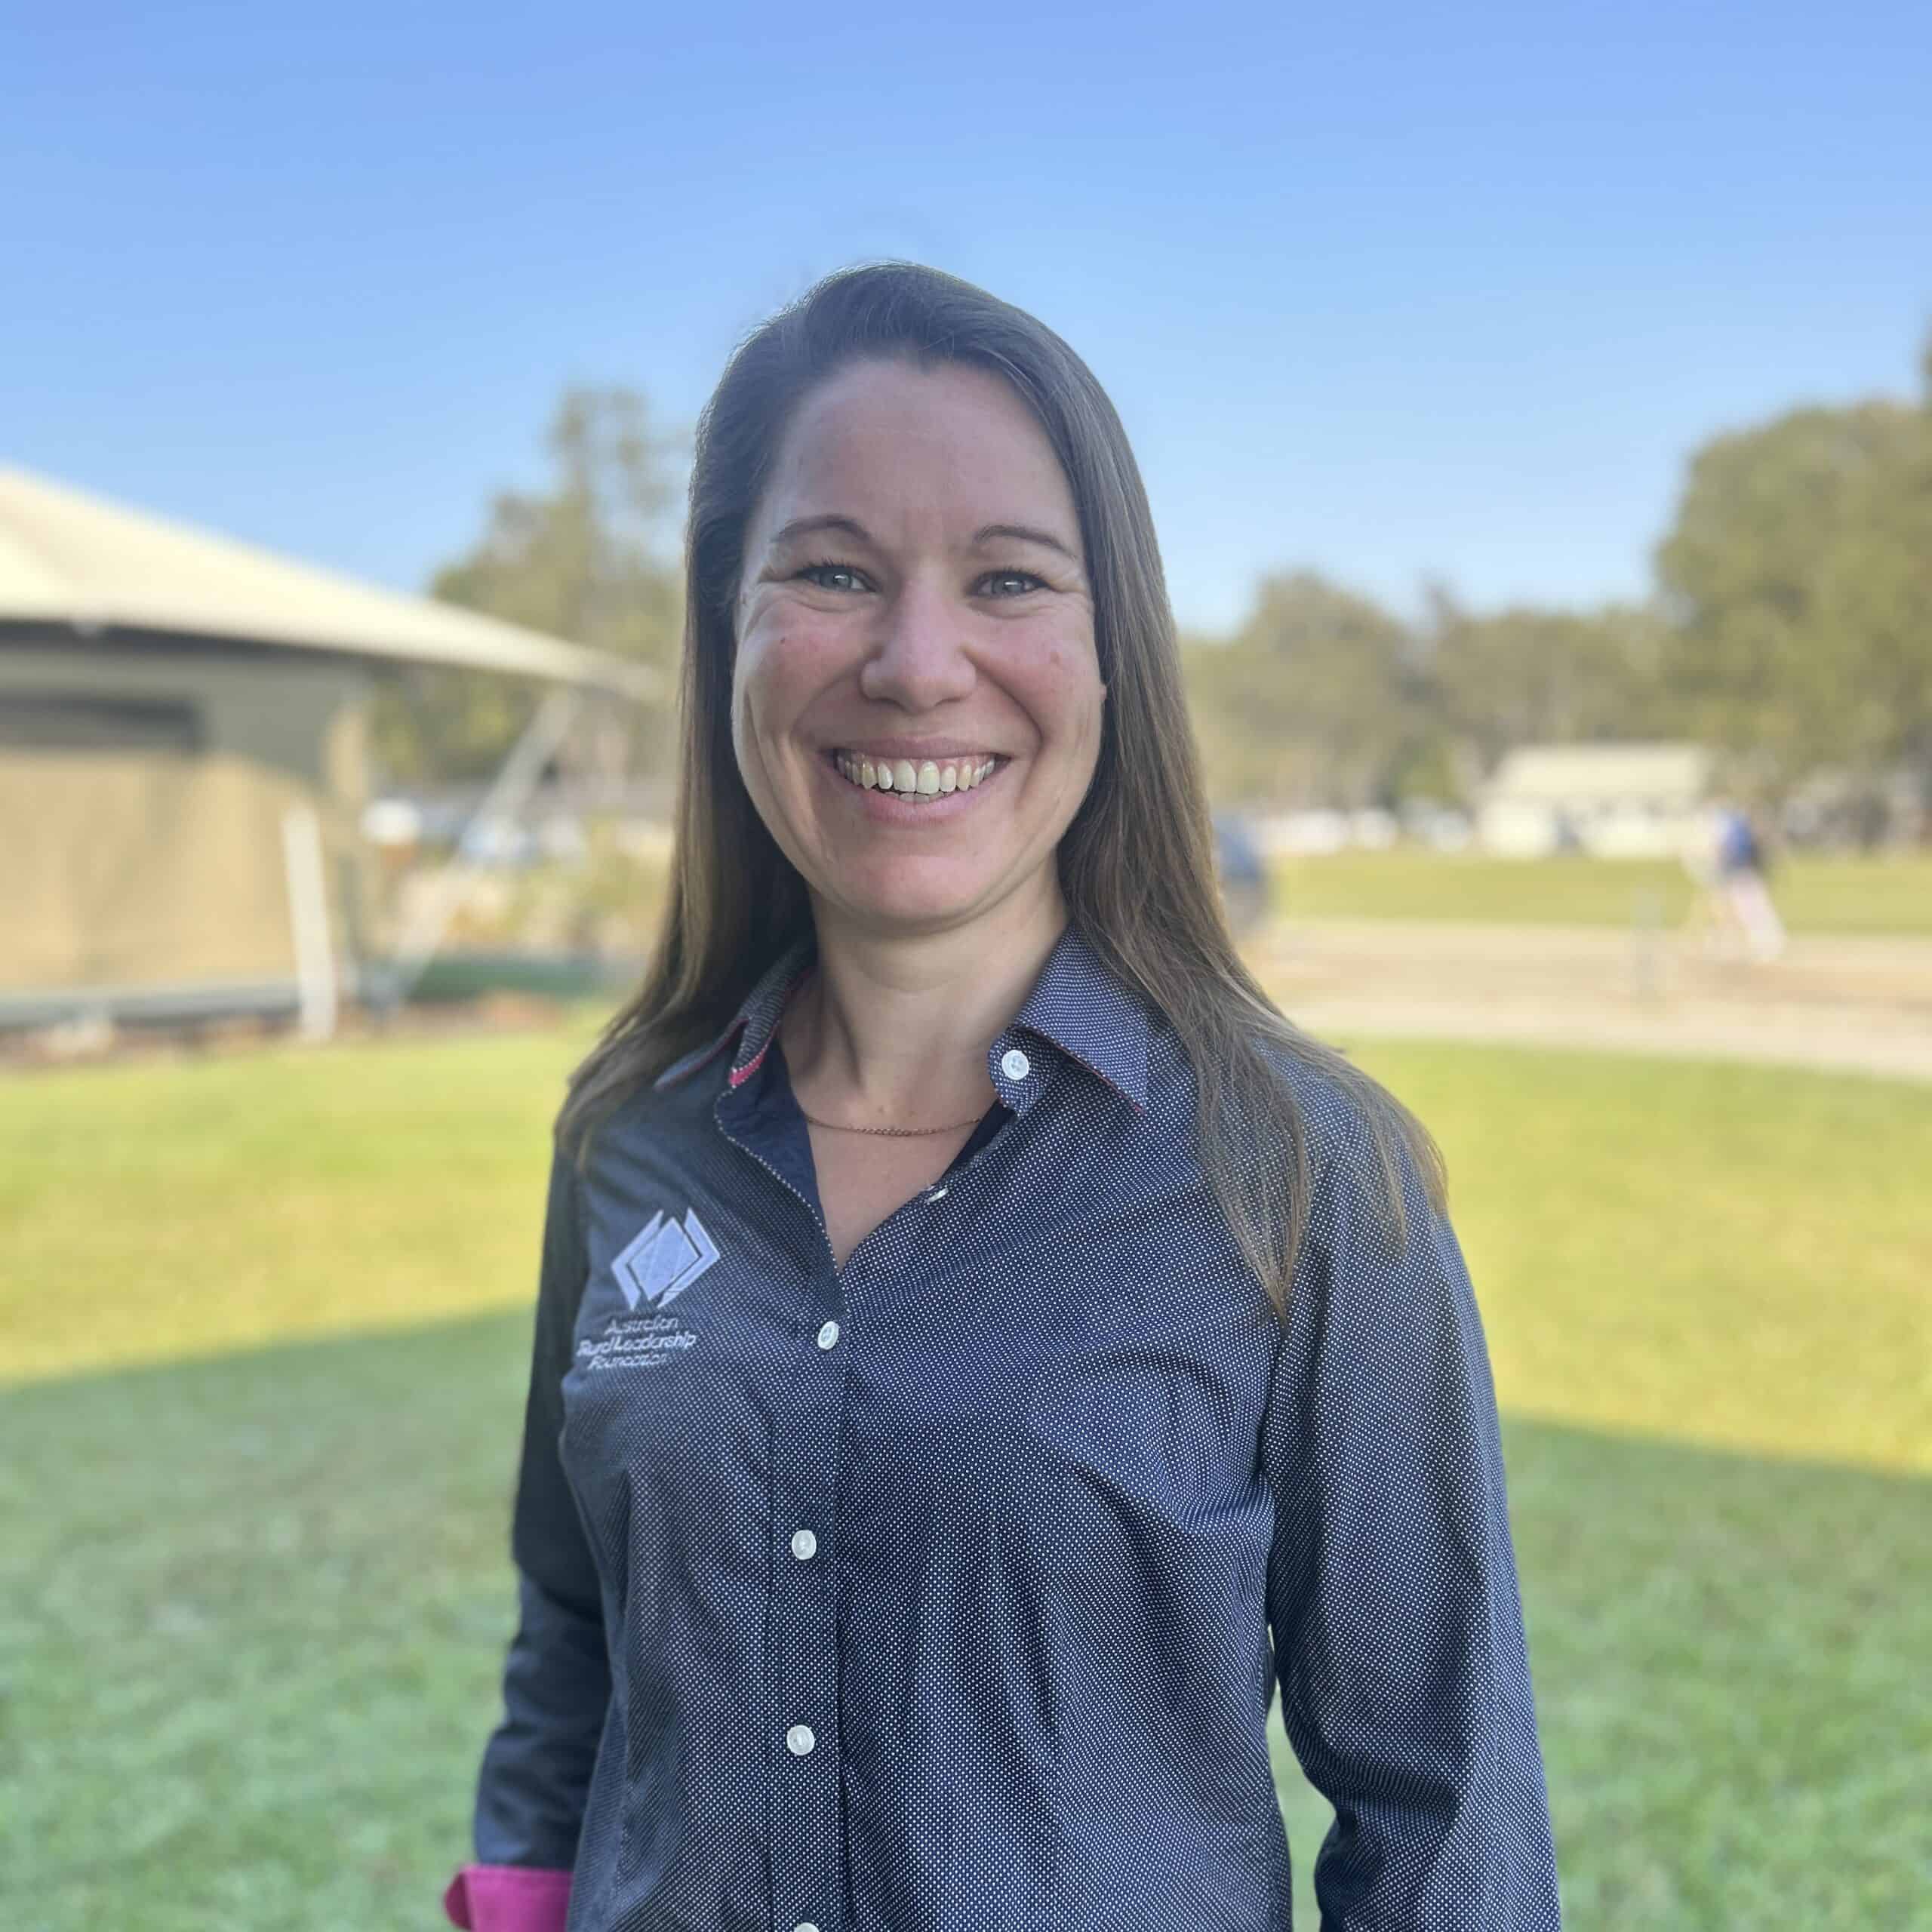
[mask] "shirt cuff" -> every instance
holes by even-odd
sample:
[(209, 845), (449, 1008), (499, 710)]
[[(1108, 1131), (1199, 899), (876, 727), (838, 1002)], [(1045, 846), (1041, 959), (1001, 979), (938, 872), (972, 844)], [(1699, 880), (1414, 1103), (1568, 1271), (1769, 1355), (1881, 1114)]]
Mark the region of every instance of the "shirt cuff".
[(471, 1863), (460, 1869), (445, 1892), (442, 1904), (450, 1923), (466, 1932), (565, 1932), (572, 1874), (568, 1870)]

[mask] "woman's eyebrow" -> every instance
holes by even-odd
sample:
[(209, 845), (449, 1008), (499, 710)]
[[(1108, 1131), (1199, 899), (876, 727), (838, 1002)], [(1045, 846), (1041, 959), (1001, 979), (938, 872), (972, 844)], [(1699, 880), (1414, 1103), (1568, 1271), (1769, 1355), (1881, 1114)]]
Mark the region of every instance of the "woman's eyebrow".
[(983, 527), (976, 533), (972, 544), (977, 549), (997, 540), (1017, 540), (1042, 546), (1056, 552), (1076, 565), (1080, 561), (1078, 557), (1065, 543), (1048, 531), (1034, 527), (1011, 524), (992, 524)]
[[(853, 517), (839, 513), (825, 513), (795, 518), (777, 529), (769, 541), (774, 548), (810, 534), (827, 531), (841, 534), (869, 546), (875, 541), (862, 523)], [(1079, 556), (1061, 539), (1042, 528), (1008, 523), (994, 523), (980, 528), (973, 537), (971, 547), (980, 549), (1000, 540), (1025, 542), (1047, 547), (1077, 565)]]
[(846, 535), (857, 541), (870, 545), (873, 540), (860, 522), (849, 516), (835, 513), (807, 516), (795, 519), (777, 530), (769, 540), (773, 546), (782, 545), (802, 536), (819, 531), (832, 531)]

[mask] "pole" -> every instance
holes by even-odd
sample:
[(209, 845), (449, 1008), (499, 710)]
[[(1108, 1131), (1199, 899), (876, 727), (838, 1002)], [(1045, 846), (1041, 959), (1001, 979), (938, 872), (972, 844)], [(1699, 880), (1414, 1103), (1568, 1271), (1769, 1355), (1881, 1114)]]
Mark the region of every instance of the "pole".
[(1660, 997), (1662, 981), (1660, 934), (1663, 910), (1662, 894), (1656, 888), (1639, 888), (1634, 899), (1632, 959), (1633, 989), (1638, 1001), (1648, 1004)]
[(464, 825), (453, 857), (420, 898), (386, 974), (386, 1004), (398, 1005), (406, 1000), (447, 933), (450, 924), (485, 868), (473, 858), (484, 835), (498, 818), (512, 816), (521, 806), (577, 716), (583, 700), (580, 688), (565, 685), (550, 692), (505, 759), (483, 799)]
[(335, 1031), (338, 1005), (335, 964), (329, 927), (325, 864), (319, 817), (313, 807), (303, 802), (286, 808), (282, 820), (284, 852), (297, 986), (300, 1029), (305, 1038), (326, 1041)]

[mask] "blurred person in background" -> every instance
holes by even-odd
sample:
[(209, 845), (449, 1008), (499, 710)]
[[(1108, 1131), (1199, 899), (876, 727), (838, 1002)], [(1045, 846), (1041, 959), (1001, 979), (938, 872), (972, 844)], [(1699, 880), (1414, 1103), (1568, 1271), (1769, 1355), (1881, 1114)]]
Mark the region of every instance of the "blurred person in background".
[(1212, 836), (1147, 501), (1119, 420), (1084, 362), (1036, 319), (934, 270), (893, 264), (836, 275), (749, 337), (702, 418), (691, 486), (677, 844), (663, 927), (646, 981), (577, 1071), (557, 1125), (512, 1537), (521, 1606), (448, 1916), (476, 1932), (774, 1927), (794, 1932), (958, 1932), (977, 1926), (1278, 1932), (1291, 1922), (1290, 1859), (1267, 1743), (1269, 1709), (1337, 1814), (1314, 1872), (1331, 1923), (1545, 1930), (1559, 1924), (1556, 1877), (1486, 1346), (1429, 1136), (1381, 1087), (1279, 1015), (1239, 960), (1217, 893)]
[(1786, 934), (1767, 886), (1769, 860), (1762, 836), (1749, 808), (1727, 795), (1714, 800), (1700, 820), (1684, 853), (1684, 863), (1700, 891), (1692, 915), (1692, 924), (1761, 962), (1776, 959), (1784, 949)]
[(1264, 860), (1244, 820), (1232, 813), (1217, 813), (1213, 820), (1216, 869), (1223, 903), (1231, 930), (1237, 937), (1248, 936), (1257, 930), (1267, 916), (1270, 885)]
[(1718, 882), (1751, 958), (1761, 961), (1777, 958), (1784, 949), (1786, 935), (1768, 888), (1769, 860), (1762, 838), (1749, 809), (1738, 802), (1726, 800), (1718, 804), (1715, 857)]

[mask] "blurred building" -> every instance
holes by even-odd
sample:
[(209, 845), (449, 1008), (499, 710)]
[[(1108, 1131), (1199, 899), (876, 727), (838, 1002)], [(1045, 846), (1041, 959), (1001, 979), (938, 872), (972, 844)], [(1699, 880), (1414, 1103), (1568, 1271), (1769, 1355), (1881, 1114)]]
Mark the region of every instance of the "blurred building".
[(1698, 837), (1712, 776), (1712, 754), (1694, 743), (1528, 745), (1506, 753), (1483, 790), (1475, 823), (1478, 843), (1485, 851), (1505, 856), (1531, 857), (1574, 850), (1603, 857), (1675, 857)]
[(134, 1020), (292, 1010), (327, 990), (353, 992), (361, 968), (363, 725), (373, 678), (384, 666), (405, 660), (515, 674), (552, 684), (639, 693), (645, 672), (607, 657), (451, 606), (386, 592), (100, 500), (17, 470), (0, 470), (0, 1025), (37, 1025), (82, 1014)]
[(1346, 810), (1316, 808), (1256, 814), (1247, 821), (1259, 849), (1270, 857), (1296, 858), (1327, 856), (1349, 850), (1388, 851), (1407, 838), (1439, 851), (1460, 851), (1469, 843), (1470, 831), (1468, 816), (1457, 808), (1418, 801), (1405, 803), (1398, 813), (1373, 807)]

